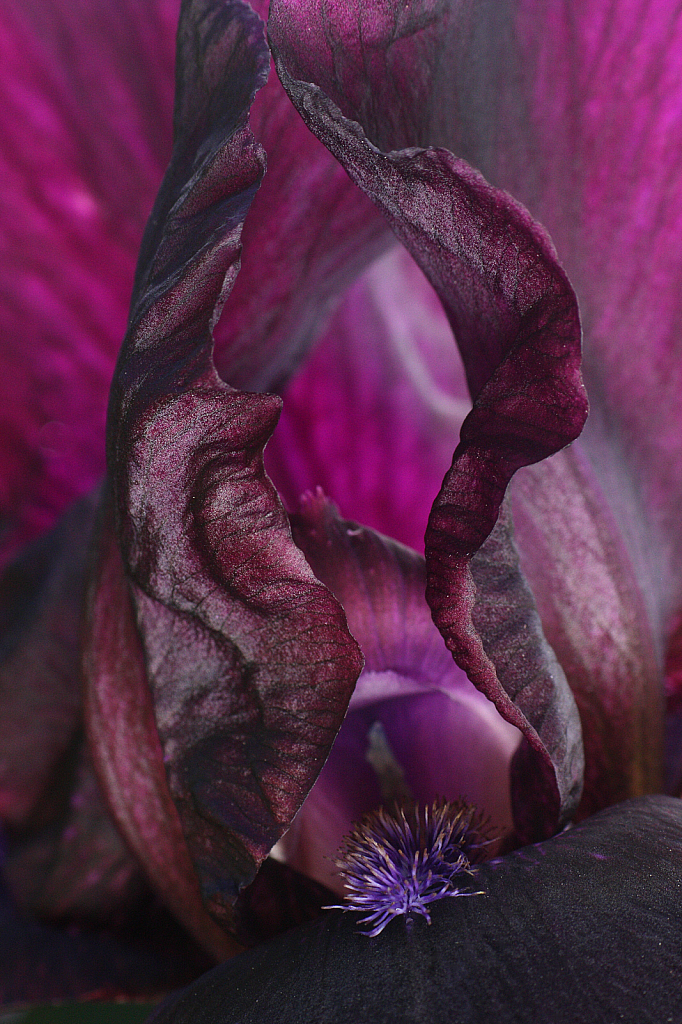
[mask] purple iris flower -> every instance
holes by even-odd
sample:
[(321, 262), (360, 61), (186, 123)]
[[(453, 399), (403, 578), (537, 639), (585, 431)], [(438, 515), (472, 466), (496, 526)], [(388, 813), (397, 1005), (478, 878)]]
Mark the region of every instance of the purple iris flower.
[[(680, 121), (682, 19), (672, 2), (577, 3), (325, 0), (187, 0), (178, 29), (173, 151), (167, 136), (175, 4), (8, 4), (2, 16), (10, 112), (3, 144), (8, 173), (3, 311), (8, 365), (3, 464), (4, 542), (1, 803), (6, 836), (8, 1002), (97, 992), (156, 993), (201, 971), (206, 956), (228, 961), (160, 1011), (159, 1021), (615, 1020), (618, 1014), (654, 1022), (682, 1011), (679, 965), (682, 847), (677, 699), (681, 597), (678, 234), (682, 169), (673, 140)], [(450, 868), (471, 866), (466, 848), (415, 814), (410, 835), (399, 837), (429, 909), (408, 927), (382, 912), (380, 935), (359, 935), (352, 914), (317, 912), (342, 886), (332, 858), (355, 821), (399, 796), (408, 803), (465, 799), (487, 818), (496, 858), (475, 868), (471, 898), (432, 899), (437, 864), (444, 894), (460, 887)], [(119, 338), (125, 333), (108, 400), (104, 473), (105, 399)], [(140, 243), (161, 164), (171, 160)], [(402, 862), (396, 853), (383, 875), (393, 883)], [(581, 374), (581, 316), (590, 420)], [(185, 929), (172, 937), (162, 904)], [(38, 970), (25, 965), (39, 935)]]

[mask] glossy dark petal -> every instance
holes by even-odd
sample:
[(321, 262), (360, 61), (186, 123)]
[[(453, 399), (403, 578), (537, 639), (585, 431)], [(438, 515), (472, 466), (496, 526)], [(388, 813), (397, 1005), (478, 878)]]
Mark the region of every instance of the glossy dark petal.
[(108, 454), (117, 529), (133, 597), (169, 785), (207, 905), (229, 925), (233, 900), (290, 822), (322, 766), (344, 715), (362, 660), (339, 605), (313, 575), (292, 539), (284, 508), (263, 470), (262, 450), (276, 423), (281, 403), (275, 396), (238, 392), (220, 380), (213, 365), (211, 329), (238, 270), (241, 226), (263, 172), (263, 155), (246, 126), (249, 107), (268, 70), (269, 56), (260, 21), (242, 0), (219, 4), (201, 0), (184, 4), (179, 31), (174, 154), (143, 242), (127, 334), (112, 391), (108, 431)]
[(431, 927), (418, 919), (409, 934), (400, 920), (393, 922), (374, 941), (359, 933), (356, 915), (334, 912), (320, 922), (304, 927), (220, 966), (161, 1008), (151, 1019), (156, 1024), (350, 1024), (361, 1020), (379, 1024), (431, 1024), (435, 1021), (469, 1024), (491, 1021), (509, 1024), (608, 1024), (621, 1020), (653, 1024), (679, 1019), (682, 1009), (679, 964), (682, 929), (679, 902), (682, 891), (682, 803), (658, 796), (621, 804), (535, 847), (529, 847), (480, 868), (474, 885), (486, 895), (446, 899), (433, 906)]
[[(305, 120), (382, 210), (399, 239), (406, 245), (435, 287), (450, 319), (462, 356), (475, 406), (462, 426), (461, 440), (430, 517), (426, 536), (427, 596), (436, 622), (459, 664), (508, 719), (523, 730), (540, 761), (544, 778), (540, 834), (549, 834), (557, 821), (566, 821), (574, 812), (580, 793), (581, 758), (579, 722), (563, 673), (545, 642), (529, 591), (515, 567), (515, 589), (499, 593), (493, 617), (506, 614), (524, 589), (524, 611), (515, 621), (522, 632), (507, 631), (491, 642), (489, 621), (478, 630), (485, 598), (476, 611), (476, 582), (468, 562), (493, 529), (507, 485), (518, 467), (543, 459), (574, 439), (582, 429), (587, 409), (580, 376), (580, 330), (576, 300), (546, 234), (510, 196), (491, 187), (478, 173), (443, 149), (382, 151), (373, 146), (357, 123), (348, 119), (316, 85), (291, 76), (315, 72), (320, 55), (302, 49), (291, 31), (300, 11), (275, 2), (271, 7), (270, 29), (281, 79)], [(359, 26), (333, 5), (325, 9), (332, 27), (324, 38), (342, 37), (351, 51), (364, 49)], [(538, 660), (522, 672), (517, 657), (528, 635)], [(346, 95), (343, 109), (353, 117), (363, 117)], [(390, 19), (388, 9), (375, 17), (374, 29)], [(405, 26), (406, 36), (422, 26)], [(371, 52), (381, 61), (381, 45)]]

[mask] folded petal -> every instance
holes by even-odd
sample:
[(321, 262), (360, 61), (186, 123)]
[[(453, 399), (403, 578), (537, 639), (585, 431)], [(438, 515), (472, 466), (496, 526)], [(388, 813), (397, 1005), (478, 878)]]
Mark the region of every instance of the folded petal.
[[(293, 541), (286, 514), (263, 469), (262, 450), (276, 423), (281, 402), (275, 396), (239, 392), (220, 381), (213, 364), (211, 327), (238, 270), (241, 226), (263, 172), (263, 155), (245, 124), (254, 93), (267, 77), (269, 58), (261, 22), (242, 0), (220, 3), (200, 1), (183, 5), (179, 32), (174, 154), (143, 241), (127, 337), (112, 390), (108, 434), (115, 520), (135, 609), (169, 785), (206, 903), (228, 925), (235, 923), (231, 904), (290, 822), (324, 762), (344, 714), (362, 662), (340, 606), (316, 579)], [(93, 663), (89, 685), (97, 692), (99, 671)]]
[[(475, 611), (475, 583), (468, 563), (494, 527), (507, 484), (518, 467), (543, 459), (578, 436), (588, 411), (580, 377), (580, 330), (576, 300), (546, 233), (512, 197), (492, 187), (468, 165), (444, 149), (396, 149), (410, 139), (408, 112), (418, 118), (419, 77), (413, 89), (405, 77), (405, 97), (397, 103), (398, 121), (382, 122), (378, 113), (386, 85), (403, 79), (392, 63), (393, 56), (437, 19), (429, 4), (365, 7), (354, 16), (345, 5), (322, 5), (312, 0), (307, 4), (272, 3), (269, 23), (279, 76), (304, 119), (374, 201), (433, 284), (450, 319), (461, 352), (474, 406), (464, 423), (452, 467), (434, 504), (426, 537), (428, 596), (436, 622), (458, 662), (509, 719), (523, 729), (543, 767), (544, 830), (573, 814), (580, 791), (581, 755), (578, 717), (562, 672), (548, 648), (542, 672), (533, 667), (522, 711), (517, 700), (525, 685), (519, 660), (510, 679), (515, 641), (510, 632), (495, 646), (486, 630), (496, 628), (490, 619), (478, 635), (476, 623), (486, 601)], [(300, 45), (303, 22), (313, 24), (314, 44)], [(360, 93), (351, 85), (351, 71), (367, 68)], [(542, 634), (528, 589), (524, 605), (535, 618), (531, 633)], [(494, 663), (497, 656), (506, 679), (497, 678)], [(517, 599), (523, 586), (515, 569)], [(557, 717), (546, 715), (551, 703)]]
[(335, 1024), (370, 1020), (375, 1024), (445, 1020), (466, 1024), (489, 1019), (505, 1024), (583, 1024), (610, 1024), (620, 1018), (655, 1024), (682, 1014), (679, 963), (682, 923), (674, 898), (682, 883), (682, 803), (670, 797), (640, 799), (614, 807), (543, 843), (480, 866), (472, 887), (484, 894), (445, 899), (431, 905), (432, 925), (418, 918), (409, 932), (398, 918), (373, 940), (359, 933), (356, 916), (338, 911), (223, 964), (162, 1006), (151, 1018), (152, 1024), (264, 1024), (319, 1020)]

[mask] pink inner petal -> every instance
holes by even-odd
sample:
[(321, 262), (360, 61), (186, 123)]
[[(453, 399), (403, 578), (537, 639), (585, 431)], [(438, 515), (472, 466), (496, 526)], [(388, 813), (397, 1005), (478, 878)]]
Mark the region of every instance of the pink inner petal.
[(429, 511), (451, 461), (462, 422), (470, 407), (461, 359), (440, 301), (416, 264), (402, 247), (395, 247), (378, 261), (350, 288), (318, 347), (286, 391), (283, 414), (265, 453), (268, 471), (289, 508), (297, 508), (299, 495), (319, 485), (339, 506), (342, 513), (421, 551)]

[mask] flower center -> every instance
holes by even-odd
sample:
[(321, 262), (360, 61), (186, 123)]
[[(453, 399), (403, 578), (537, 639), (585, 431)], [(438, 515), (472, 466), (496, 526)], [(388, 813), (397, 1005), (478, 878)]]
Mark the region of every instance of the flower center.
[(369, 936), (377, 936), (393, 917), (404, 916), (409, 929), (416, 914), (422, 916), (431, 924), (429, 904), (445, 897), (482, 894), (463, 887), (475, 872), (475, 865), (487, 840), (475, 809), (462, 801), (452, 802), (441, 800), (422, 808), (413, 803), (395, 804), (389, 809), (382, 807), (365, 815), (345, 839), (336, 862), (345, 885), (346, 909), (364, 913), (360, 923), (367, 926), (363, 931)]

